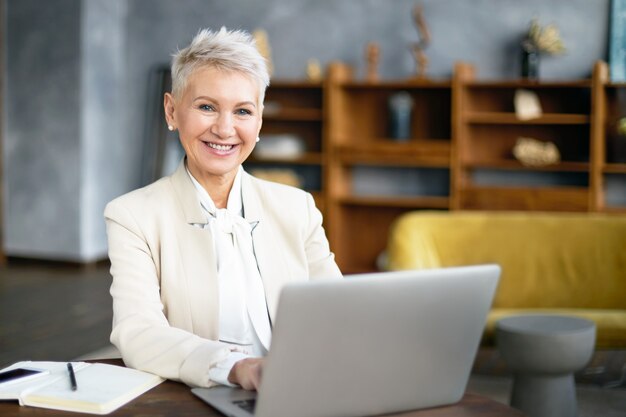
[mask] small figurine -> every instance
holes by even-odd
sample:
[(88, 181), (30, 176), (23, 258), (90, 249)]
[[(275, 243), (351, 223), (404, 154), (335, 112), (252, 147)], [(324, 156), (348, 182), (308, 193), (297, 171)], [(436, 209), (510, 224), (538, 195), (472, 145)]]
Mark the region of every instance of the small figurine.
[(378, 80), (378, 74), (377, 69), (379, 61), (380, 55), (380, 49), (378, 44), (374, 42), (369, 42), (366, 47), (366, 51), (365, 55), (367, 66), (366, 81), (374, 82)]
[(320, 82), (322, 79), (322, 71), (320, 63), (317, 59), (312, 58), (308, 60), (307, 65), (306, 74), (307, 72), (307, 77), (310, 82)]
[(553, 142), (546, 142), (527, 137), (518, 137), (515, 145), (513, 149), (513, 156), (525, 166), (530, 166), (541, 167), (556, 164), (560, 162), (560, 154), (558, 149)]
[(416, 5), (413, 10), (413, 17), (417, 30), (419, 38), (419, 41), (412, 45), (412, 49), (413, 55), (416, 61), (416, 72), (418, 78), (426, 78), (426, 71), (428, 64), (428, 59), (424, 51), (429, 44), (431, 39), (430, 33), (427, 26), (424, 18), (422, 5)]

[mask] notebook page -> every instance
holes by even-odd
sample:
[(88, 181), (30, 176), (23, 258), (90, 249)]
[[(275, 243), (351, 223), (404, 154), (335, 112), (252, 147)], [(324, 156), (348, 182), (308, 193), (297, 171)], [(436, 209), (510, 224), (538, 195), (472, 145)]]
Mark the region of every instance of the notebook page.
[(106, 414), (135, 398), (163, 381), (159, 376), (125, 367), (96, 363), (92, 363), (76, 372), (77, 390), (72, 392), (70, 384), (69, 377), (58, 379), (51, 384), (41, 387), (27, 395), (24, 399), (24, 404), (33, 406), (70, 411), (78, 411), (97, 414)]

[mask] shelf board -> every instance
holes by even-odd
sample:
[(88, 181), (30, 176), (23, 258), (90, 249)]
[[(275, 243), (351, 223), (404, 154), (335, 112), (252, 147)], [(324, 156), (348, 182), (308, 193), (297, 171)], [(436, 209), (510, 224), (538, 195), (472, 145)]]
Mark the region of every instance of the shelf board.
[(537, 118), (529, 120), (522, 120), (518, 119), (515, 113), (503, 112), (470, 112), (465, 115), (465, 121), (469, 123), (480, 124), (499, 124), (522, 125), (558, 124), (561, 125), (582, 125), (590, 123), (590, 116), (585, 114), (570, 114), (552, 113), (544, 114)]
[(260, 157), (254, 154), (253, 152), (246, 162), (256, 164), (274, 164), (297, 165), (319, 165), (323, 164), (323, 155), (319, 152), (309, 152), (293, 157)]
[(277, 89), (322, 89), (322, 83), (320, 82), (309, 81), (300, 79), (280, 79), (278, 80), (272, 80), (268, 90)]
[(263, 115), (264, 121), (321, 121), (323, 118), (323, 113), (321, 109), (315, 108), (290, 108), (272, 110), (266, 109)]
[(410, 166), (449, 167), (450, 161), (450, 142), (446, 140), (422, 139), (420, 140), (414, 139), (408, 142), (402, 143), (394, 142), (393, 139), (381, 139), (354, 145), (340, 145), (336, 146), (340, 161), (344, 164), (352, 165), (357, 164), (374, 164), (398, 166)]
[(356, 206), (386, 207), (409, 208), (423, 208), (448, 209), (449, 205), (449, 197), (423, 196), (344, 196), (337, 199), (340, 204)]
[(560, 172), (586, 172), (590, 169), (590, 164), (586, 162), (567, 162), (567, 161), (556, 164), (544, 166), (526, 166), (516, 160), (509, 160), (503, 159), (501, 160), (490, 161), (472, 162), (464, 163), (465, 167), (472, 169), (485, 169), (508, 170), (537, 171)]
[(501, 186), (475, 185), (465, 186), (465, 191), (484, 191), (497, 192), (526, 193), (524, 192), (533, 193), (544, 193), (559, 192), (566, 191), (564, 192), (587, 193), (588, 191), (588, 187), (568, 186), (533, 186), (523, 187), (517, 186), (513, 187)]
[(617, 174), (626, 174), (626, 163), (606, 163), (603, 168), (602, 170), (604, 173)]
[(501, 80), (497, 81), (479, 80), (468, 82), (466, 85), (467, 88), (522, 88), (543, 89), (566, 88), (591, 88), (592, 84), (591, 80), (554, 81), (537, 81), (521, 79), (515, 79), (511, 80)]
[(588, 198), (590, 190), (586, 187), (573, 187), (569, 186), (557, 187), (511, 187), (471, 185), (464, 187), (461, 191), (462, 208), (469, 209), (512, 210), (559, 211), (587, 211), (589, 207)]
[(408, 78), (404, 80), (391, 80), (369, 81), (362, 80), (360, 81), (354, 80), (341, 83), (341, 87), (348, 89), (378, 89), (382, 90), (387, 89), (439, 89), (450, 89), (452, 85), (451, 79), (432, 79)]

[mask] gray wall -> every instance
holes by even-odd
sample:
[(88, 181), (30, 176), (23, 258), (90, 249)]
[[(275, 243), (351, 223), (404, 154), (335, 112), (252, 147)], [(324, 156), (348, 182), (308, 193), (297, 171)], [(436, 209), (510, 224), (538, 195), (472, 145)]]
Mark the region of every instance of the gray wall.
[[(81, 112), (81, 259), (93, 259), (105, 257), (106, 251), (105, 227), (102, 215), (103, 209), (106, 203), (133, 184), (123, 180), (135, 176), (133, 164), (125, 159), (125, 128), (121, 122), (124, 115), (126, 63), (124, 53), (124, 45), (126, 40), (127, 6), (125, 1), (83, 0), (81, 27), (81, 47), (80, 54), (82, 63), (81, 84)], [(118, 177), (117, 181), (107, 180), (111, 173)]]
[[(7, 254), (85, 260), (106, 256), (106, 240), (101, 213), (107, 200), (141, 185), (141, 164), (146, 142), (150, 71), (168, 62), (176, 48), (185, 46), (200, 27), (263, 28), (269, 33), (276, 78), (303, 78), (307, 59), (316, 57), (323, 65), (338, 59), (354, 65), (360, 77), (363, 72), (363, 50), (368, 41), (378, 41), (382, 51), (380, 73), (383, 78), (401, 78), (411, 75), (415, 66), (408, 47), (418, 38), (410, 15), (415, 0), (105, 0), (7, 0), (7, 33), (5, 94), (4, 171), (5, 196), (4, 241)], [(544, 58), (541, 65), (541, 78), (587, 78), (595, 59), (606, 59), (610, 0), (422, 0), (433, 40), (427, 51), (430, 75), (434, 77), (449, 77), (455, 60), (464, 60), (476, 64), (479, 78), (510, 78), (519, 76), (519, 41), (532, 17), (558, 24), (568, 51), (564, 56)]]
[[(4, 248), (7, 255), (76, 261), (92, 261), (106, 256), (106, 240), (102, 212), (105, 203), (132, 185), (123, 179), (135, 176), (130, 163), (117, 164), (118, 154), (127, 154), (122, 146), (125, 130), (122, 124), (125, 65), (123, 53), (126, 22), (126, 1), (60, 0), (45, 2), (34, 0), (7, 1), (5, 32), (7, 41), (4, 100), (5, 104), (3, 156), (4, 206)], [(116, 178), (109, 178), (111, 171)]]
[(7, 11), (7, 32), (5, 99), (3, 158), (4, 202), (4, 242), (7, 253), (20, 255), (69, 257), (80, 251), (80, 139), (80, 121), (77, 115), (80, 104), (80, 57), (77, 52), (80, 40), (80, 8), (72, 7), (73, 0), (55, 2), (11, 1)]

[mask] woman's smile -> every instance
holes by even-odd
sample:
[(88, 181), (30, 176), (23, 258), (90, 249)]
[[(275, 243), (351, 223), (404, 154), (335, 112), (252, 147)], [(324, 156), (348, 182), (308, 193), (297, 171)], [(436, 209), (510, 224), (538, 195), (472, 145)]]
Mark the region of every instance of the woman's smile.
[(202, 141), (211, 151), (215, 151), (216, 154), (221, 155), (229, 155), (232, 153), (231, 151), (235, 150), (238, 145), (234, 144), (218, 144), (220, 143)]

